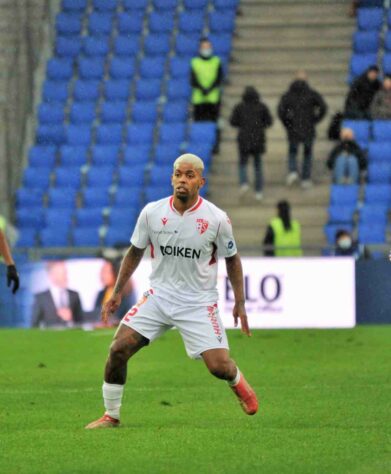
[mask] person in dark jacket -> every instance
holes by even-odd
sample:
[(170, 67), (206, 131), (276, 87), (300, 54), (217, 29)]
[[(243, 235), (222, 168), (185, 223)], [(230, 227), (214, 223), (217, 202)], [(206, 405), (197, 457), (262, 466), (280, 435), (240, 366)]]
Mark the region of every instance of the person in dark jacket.
[(327, 163), (328, 168), (333, 171), (333, 176), (335, 184), (359, 184), (360, 172), (365, 171), (367, 167), (367, 160), (365, 154), (358, 144), (354, 141), (354, 133), (352, 129), (346, 128), (342, 128), (340, 136), (340, 141), (333, 149), (330, 153)]
[(291, 185), (295, 183), (299, 177), (297, 165), (297, 156), (299, 144), (303, 143), (304, 149), (304, 155), (301, 178), (302, 178), (302, 187), (307, 188), (312, 185), (311, 180), (312, 151), (314, 140), (316, 136), (315, 127), (323, 118), (327, 111), (327, 106), (321, 95), (316, 91), (310, 88), (307, 81), (307, 77), (304, 71), (297, 73), (297, 78), (291, 84), (288, 92), (283, 95), (278, 106), (278, 115), (287, 131), (289, 145), (288, 158), (288, 168), (287, 185)]
[(372, 120), (391, 120), (391, 75), (386, 75), (383, 80), (383, 85), (382, 89), (378, 91), (375, 95), (371, 104), (370, 112)]
[(255, 187), (255, 196), (258, 201), (262, 200), (263, 178), (261, 157), (266, 150), (266, 142), (265, 129), (271, 126), (273, 122), (272, 117), (268, 108), (261, 100), (259, 94), (255, 88), (250, 86), (245, 88), (241, 102), (234, 107), (230, 120), (231, 125), (239, 129), (237, 138), (239, 151), (239, 170), (240, 190), (243, 195), (249, 188), (247, 173), (247, 164), (251, 154), (254, 159)]
[(345, 118), (356, 119), (362, 119), (366, 120), (371, 118), (370, 113), (370, 109), (372, 101), (376, 93), (381, 87), (381, 83), (379, 79), (379, 68), (376, 66), (370, 66), (367, 71), (356, 79), (352, 84), (346, 99), (345, 106), (345, 113), (344, 111)]

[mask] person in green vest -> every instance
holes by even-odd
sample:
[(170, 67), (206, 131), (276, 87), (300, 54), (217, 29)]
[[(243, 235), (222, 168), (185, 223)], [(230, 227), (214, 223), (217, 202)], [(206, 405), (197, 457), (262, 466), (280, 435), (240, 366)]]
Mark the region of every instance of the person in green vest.
[(12, 293), (16, 293), (19, 287), (19, 277), (11, 251), (6, 238), (5, 233), (7, 222), (5, 218), (0, 215), (0, 255), (4, 261), (7, 267), (7, 284), (8, 288), (12, 282)]
[[(219, 118), (221, 97), (221, 87), (223, 80), (223, 70), (221, 61), (219, 57), (213, 54), (213, 50), (211, 42), (206, 38), (201, 38), (199, 48), (199, 55), (191, 59), (191, 77), (193, 116), (193, 121), (212, 121), (217, 122)], [(217, 132), (217, 137), (214, 152), (218, 152), (219, 138), (219, 132)]]
[[(278, 218), (276, 217), (271, 220), (267, 229), (263, 243), (267, 247), (264, 252), (264, 256), (289, 257), (293, 257), (302, 256), (301, 241), (301, 225), (297, 220), (291, 219), (290, 206), (288, 201), (283, 200), (277, 203)], [(269, 247), (274, 245), (274, 250)]]

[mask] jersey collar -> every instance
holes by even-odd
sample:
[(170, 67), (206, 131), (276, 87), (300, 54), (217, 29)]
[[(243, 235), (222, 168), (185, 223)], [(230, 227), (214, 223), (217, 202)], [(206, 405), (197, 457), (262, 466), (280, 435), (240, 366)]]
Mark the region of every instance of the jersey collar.
[[(184, 214), (187, 214), (193, 212), (198, 209), (201, 205), (203, 201), (203, 197), (199, 196), (197, 201), (193, 207), (184, 212)], [(175, 208), (173, 203), (174, 199), (174, 196), (171, 196), (169, 202), (170, 207), (172, 211), (179, 215), (181, 215)]]

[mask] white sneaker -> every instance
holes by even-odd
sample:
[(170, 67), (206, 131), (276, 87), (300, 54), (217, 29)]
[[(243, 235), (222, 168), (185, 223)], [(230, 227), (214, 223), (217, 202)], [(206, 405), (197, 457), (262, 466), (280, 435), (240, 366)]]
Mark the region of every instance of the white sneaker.
[(258, 201), (262, 201), (263, 199), (263, 193), (261, 192), (256, 192), (255, 197), (256, 200)]
[(286, 180), (286, 182), (287, 186), (291, 186), (296, 182), (298, 181), (299, 176), (297, 172), (290, 172), (287, 177)]
[(247, 193), (250, 188), (249, 184), (245, 183), (240, 186), (240, 188), (239, 192), (241, 196), (242, 196)]
[(304, 189), (308, 189), (312, 188), (313, 184), (311, 180), (303, 180), (301, 183), (301, 187)]

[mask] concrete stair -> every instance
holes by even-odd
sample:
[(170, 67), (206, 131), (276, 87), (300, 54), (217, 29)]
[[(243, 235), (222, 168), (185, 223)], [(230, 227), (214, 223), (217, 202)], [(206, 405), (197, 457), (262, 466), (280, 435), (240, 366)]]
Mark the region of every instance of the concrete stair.
[[(232, 219), (239, 250), (248, 255), (260, 255), (263, 237), (268, 223), (275, 214), (275, 207), (278, 200), (287, 198), (292, 204), (293, 216), (300, 220), (303, 227), (303, 244), (309, 247), (305, 254), (319, 254), (320, 248), (326, 244), (323, 228), (327, 218), (330, 178), (324, 163), (332, 146), (325, 136), (331, 115), (342, 108), (346, 90), (346, 79), (351, 49), (351, 38), (354, 28), (354, 21), (347, 16), (347, 3), (333, 0), (241, 0), (241, 13), (237, 19), (229, 77), (224, 92), (222, 108), (223, 129), (220, 153), (215, 157), (209, 181), (211, 199), (219, 206), (226, 210)], [(276, 110), (280, 97), (287, 89), (298, 69), (305, 69), (309, 76), (309, 84), (323, 95), (329, 107), (328, 115), (317, 128), (317, 139), (314, 150), (313, 177), (314, 187), (304, 190), (297, 186), (290, 188), (285, 187), (287, 146), (285, 130), (277, 117)], [(256, 202), (252, 189), (244, 196), (239, 196), (236, 130), (230, 127), (228, 121), (233, 107), (239, 100), (246, 85), (255, 85), (276, 120), (273, 126), (267, 133), (267, 152), (263, 158), (265, 184), (263, 202)], [(253, 175), (250, 161), (248, 172), (251, 181)]]

